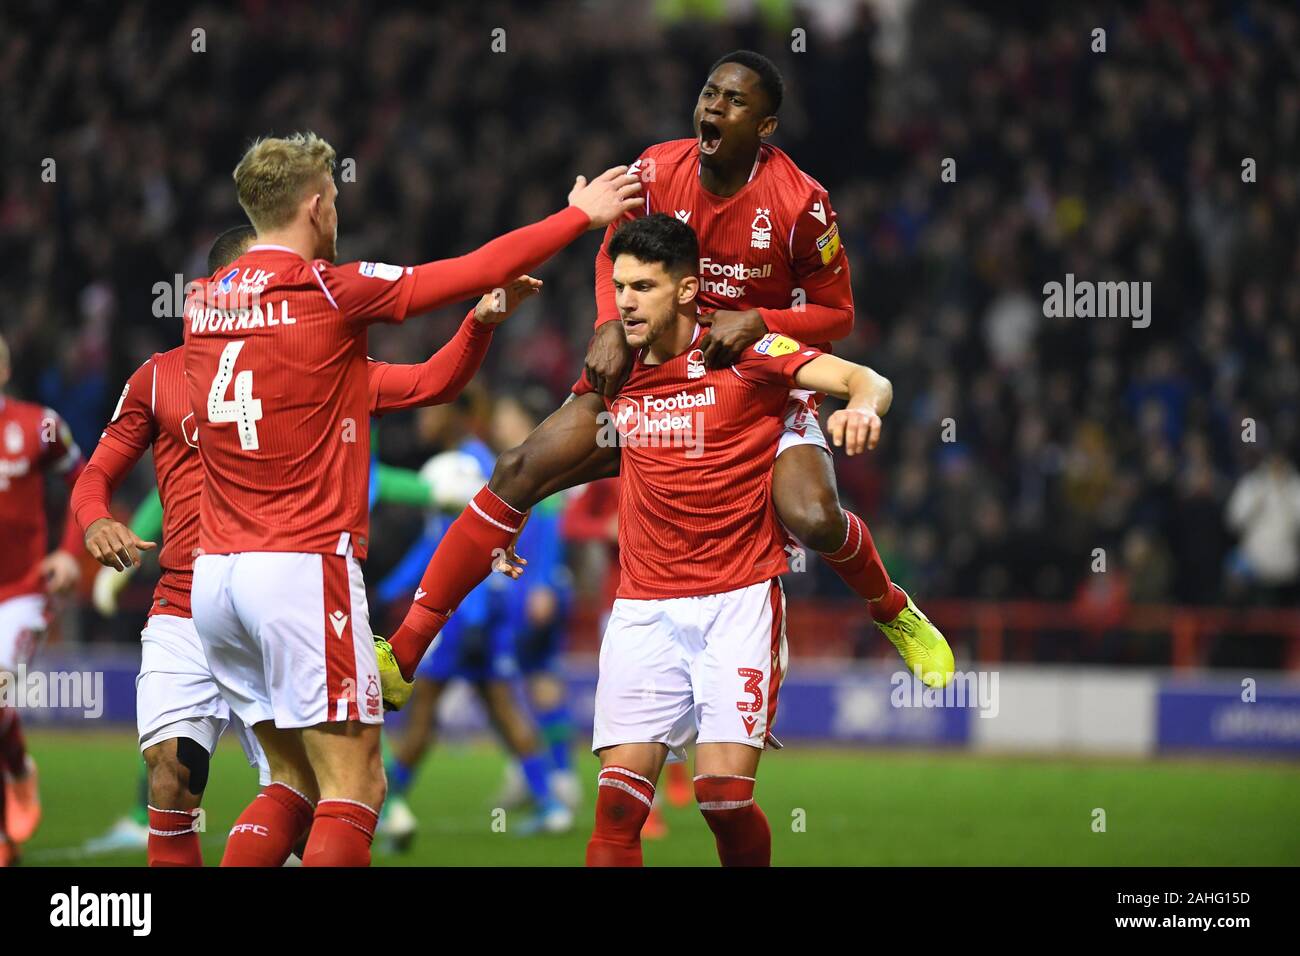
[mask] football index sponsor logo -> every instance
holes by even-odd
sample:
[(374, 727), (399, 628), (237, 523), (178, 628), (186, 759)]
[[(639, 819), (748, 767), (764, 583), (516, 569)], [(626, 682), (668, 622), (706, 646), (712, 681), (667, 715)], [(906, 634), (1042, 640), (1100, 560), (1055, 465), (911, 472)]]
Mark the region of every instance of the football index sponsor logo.
[(699, 264), (701, 287), (703, 292), (727, 298), (737, 299), (745, 295), (746, 286), (733, 284), (733, 280), (743, 282), (753, 279), (771, 278), (773, 266), (769, 263), (759, 266), (748, 266), (743, 262), (726, 263), (718, 262), (709, 257), (701, 257)]
[(77, 885), (72, 885), (68, 893), (57, 893), (51, 896), (50, 925), (54, 927), (74, 928), (85, 927), (126, 927), (131, 929), (134, 936), (148, 936), (151, 932), (152, 897), (150, 892), (118, 893), (82, 893)]
[(698, 458), (703, 452), (704, 428), (704, 409), (717, 403), (715, 386), (708, 386), (699, 392), (682, 391), (670, 396), (643, 395), (640, 399), (625, 395), (617, 397), (609, 410), (598, 415), (601, 428), (598, 438), (599, 447), (669, 448), (676, 447), (685, 448), (686, 458)]

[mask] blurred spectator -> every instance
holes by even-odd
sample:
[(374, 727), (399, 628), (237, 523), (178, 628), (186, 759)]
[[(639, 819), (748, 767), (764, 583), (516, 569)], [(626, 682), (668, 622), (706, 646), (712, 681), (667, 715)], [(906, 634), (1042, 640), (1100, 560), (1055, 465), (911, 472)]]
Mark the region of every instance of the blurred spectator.
[[(828, 188), (853, 267), (858, 325), (836, 351), (888, 374), (897, 390), (880, 449), (865, 459), (836, 458), (842, 492), (889, 544), (891, 564), (921, 601), (946, 596), (1067, 599), (1100, 584), (1088, 570), (1094, 547), (1126, 553), (1125, 534), (1140, 527), (1150, 554), (1105, 588), (1214, 605), (1230, 595), (1225, 505), (1242, 539), (1240, 567), (1272, 602), (1297, 585), (1296, 518), (1285, 503), (1295, 475), (1280, 463), (1250, 473), (1242, 420), (1257, 420), (1284, 460), (1300, 458), (1300, 75), (1300, 10), (1270, 2), (966, 4), (960, 0), (818, 4), (815, 16), (796, 3), (485, 2), (401, 8), (346, 2), (318, 8), (296, 3), (59, 5), (19, 0), (0, 8), (0, 108), (8, 170), (0, 191), (1, 320), (15, 356), (15, 391), (60, 406), (89, 452), (124, 380), (149, 352), (178, 344), (181, 330), (156, 291), (194, 274), (213, 234), (240, 220), (229, 173), (251, 136), (312, 127), (332, 141), (355, 175), (340, 176), (340, 257), (412, 262), (453, 255), (559, 207), (574, 176), (633, 159), (649, 143), (689, 135), (691, 111), (707, 68), (722, 52), (749, 45), (776, 59), (788, 89), (775, 142)], [(540, 388), (557, 405), (575, 376), (592, 327), (592, 241), (579, 242), (543, 268), (544, 293), (501, 329), (479, 380), (495, 393)], [(1044, 316), (1041, 288), (1070, 274), (1081, 280), (1151, 282), (1151, 322)], [(448, 336), (464, 312), (462, 307), (371, 333), (370, 353), (384, 360), (419, 361)], [(379, 424), (379, 450), (392, 463), (418, 467), (429, 450), (413, 433), (416, 415), (395, 415)], [(377, 515), (371, 562), (380, 576), (410, 538), (410, 517)], [(837, 580), (813, 559), (790, 592), (843, 597)], [(807, 25), (807, 53), (791, 51), (790, 25)], [(1092, 53), (1092, 30), (1106, 29), (1106, 53)], [(506, 29), (506, 51), (490, 52), (494, 28)], [(147, 478), (137, 476), (121, 497), (142, 496)], [(58, 164), (54, 181), (39, 178), (46, 158)], [(203, 28), (207, 49), (195, 53), (192, 30)]]
[(1300, 582), (1300, 472), (1279, 453), (1271, 451), (1260, 466), (1244, 475), (1233, 490), (1227, 504), (1227, 520), (1231, 528), (1241, 536), (1241, 546), (1234, 556), (1233, 565), (1266, 603), (1296, 603)]

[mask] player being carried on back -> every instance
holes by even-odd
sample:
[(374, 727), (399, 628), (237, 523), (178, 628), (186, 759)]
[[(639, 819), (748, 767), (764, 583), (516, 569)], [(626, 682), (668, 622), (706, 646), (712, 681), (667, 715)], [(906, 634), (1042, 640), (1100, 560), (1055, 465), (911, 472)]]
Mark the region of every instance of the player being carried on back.
[[(156, 546), (110, 516), (111, 494), (145, 453), (152, 449), (164, 530), (164, 546), (158, 560), (162, 571), (142, 637), (141, 673), (137, 682), (137, 719), (140, 745), (148, 771), (148, 861), (150, 866), (201, 866), (202, 856), (194, 819), (206, 787), (211, 756), (231, 714), (213, 679), (191, 617), (190, 602), (193, 563), (199, 539), (199, 498), (203, 476), (183, 373), (183, 346), (151, 356), (129, 379), (101, 440), (73, 490), (72, 505), (88, 551), (106, 567), (122, 573), (139, 566), (140, 552)], [(453, 400), (475, 373), (486, 354), (495, 327), (542, 287), (540, 281), (524, 276), (506, 285), (504, 298), (486, 294), (464, 320), (454, 337), (427, 361), (416, 365), (394, 365), (367, 359), (365, 368), (371, 416)], [(255, 238), (253, 227), (243, 226), (225, 231), (213, 245), (208, 258), (209, 273), (216, 273), (244, 254)], [(236, 731), (250, 763), (259, 767), (261, 787), (271, 788), (270, 769), (252, 732), (236, 720)]]
[[(592, 749), (601, 759), (595, 826), (587, 851), (588, 866), (641, 865), (640, 835), (665, 758), (684, 759), (685, 745), (696, 740), (694, 792), (725, 866), (769, 865), (772, 833), (754, 798), (755, 773), (771, 730), (786, 662), (785, 603), (779, 576), (787, 570), (784, 535), (772, 503), (770, 473), (780, 440), (790, 388), (802, 388), (847, 399), (848, 407), (831, 415), (827, 428), (835, 445), (854, 455), (875, 445), (893, 394), (889, 382), (873, 371), (770, 332), (722, 369), (708, 369), (699, 349), (697, 240), (689, 226), (662, 213), (622, 225), (609, 244), (618, 309), (634, 359), (629, 377), (615, 397), (605, 399), (609, 440), (623, 446), (618, 532), (621, 581), (601, 645)], [(517, 577), (524, 568), (512, 563), (508, 573)]]
[[(775, 131), (784, 88), (777, 67), (757, 53), (737, 50), (714, 64), (693, 112), (696, 137), (651, 146), (634, 165), (645, 187), (645, 203), (626, 217), (664, 212), (691, 226), (698, 234), (701, 322), (709, 328), (699, 347), (708, 368), (725, 367), (764, 336), (776, 331), (819, 346), (849, 334), (854, 319), (849, 267), (826, 191), (780, 150), (765, 142)], [(409, 678), (426, 647), (466, 594), (491, 571), (494, 557), (509, 547), (526, 511), (558, 490), (618, 473), (618, 448), (600, 446), (602, 397), (614, 395), (631, 365), (631, 351), (615, 303), (609, 253), (603, 247), (596, 261), (597, 329), (587, 355), (586, 374), (596, 392), (575, 397), (550, 416), (522, 445), (501, 455), (488, 485), (447, 532), (422, 581), (416, 600), (391, 643), (404, 676)], [(873, 619), (913, 671), (932, 687), (947, 684), (954, 667), (952, 652), (942, 634), (890, 579), (864, 522), (839, 504), (831, 458), (819, 425), (815, 392), (799, 388), (790, 392), (771, 482), (773, 500), (782, 524), (795, 538), (819, 553), (866, 605)]]

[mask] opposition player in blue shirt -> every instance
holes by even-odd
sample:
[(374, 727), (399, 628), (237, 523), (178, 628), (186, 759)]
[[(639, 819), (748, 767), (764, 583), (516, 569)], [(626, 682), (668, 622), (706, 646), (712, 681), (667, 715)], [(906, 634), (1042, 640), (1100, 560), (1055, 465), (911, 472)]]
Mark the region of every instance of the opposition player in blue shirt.
[[(552, 754), (542, 745), (537, 730), (515, 696), (521, 671), (515, 647), (516, 636), (526, 628), (529, 602), (523, 586), (496, 574), (475, 587), (462, 603), (453, 626), (445, 628), (418, 666), (411, 700), (403, 710), (406, 719), (401, 734), (391, 740), (391, 755), (386, 764), (389, 787), (386, 808), (379, 830), (398, 850), (409, 847), (418, 825), (405, 797), (420, 763), (434, 744), (440, 698), (451, 680), (465, 680), (473, 686), (493, 727), (517, 763), (536, 813), (514, 832), (562, 832), (573, 827), (573, 811), (552, 791)], [(451, 452), (439, 456), (450, 471), (461, 473), (473, 463), (477, 464), (479, 484), (485, 483), (495, 463), (495, 454), (472, 431), (479, 394), (469, 390), (458, 402), (421, 411), (421, 430)], [(410, 599), (452, 516), (434, 513), (427, 518), (423, 533), (375, 591), (381, 605)], [(518, 553), (528, 556), (522, 536)], [(546, 658), (532, 653), (529, 660)]]

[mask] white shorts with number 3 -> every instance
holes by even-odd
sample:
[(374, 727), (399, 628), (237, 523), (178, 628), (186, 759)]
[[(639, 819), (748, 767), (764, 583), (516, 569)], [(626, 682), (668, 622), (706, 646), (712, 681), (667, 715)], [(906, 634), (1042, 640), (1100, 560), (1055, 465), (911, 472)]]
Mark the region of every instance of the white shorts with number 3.
[(671, 759), (684, 759), (686, 746), (694, 739), (699, 743), (739, 743), (763, 749), (776, 713), (778, 690), (786, 668), (785, 600), (779, 579), (775, 578), (732, 591), (710, 595), (651, 600), (619, 599), (615, 601), (601, 643), (592, 751), (620, 744), (658, 742), (668, 746)]

